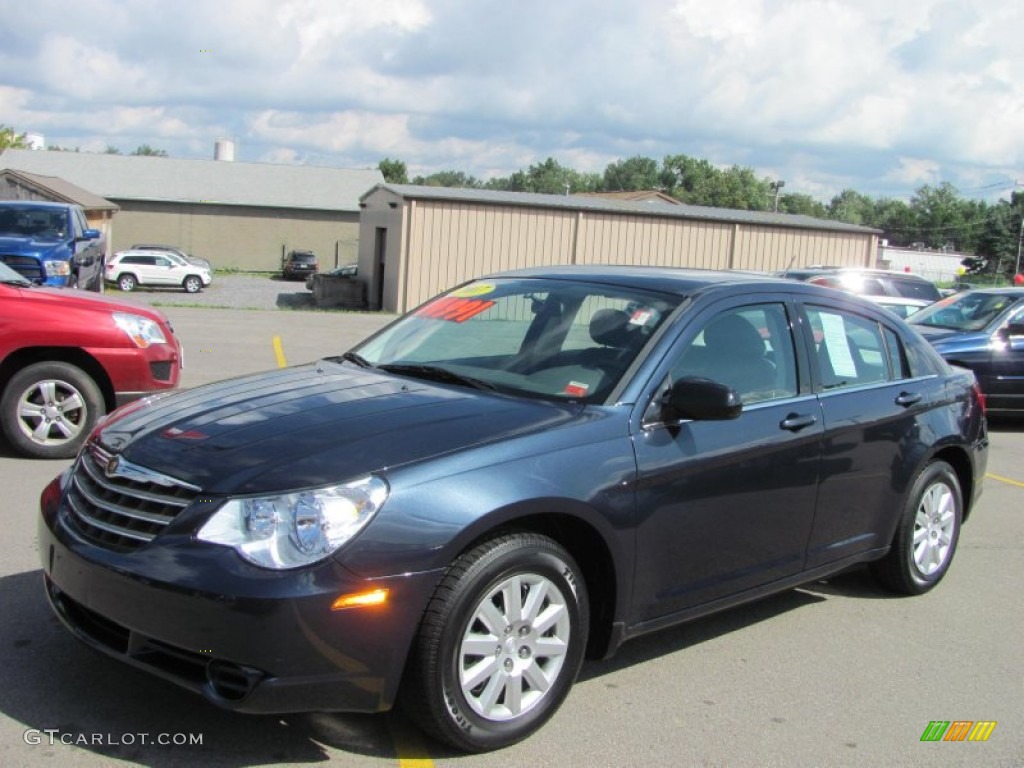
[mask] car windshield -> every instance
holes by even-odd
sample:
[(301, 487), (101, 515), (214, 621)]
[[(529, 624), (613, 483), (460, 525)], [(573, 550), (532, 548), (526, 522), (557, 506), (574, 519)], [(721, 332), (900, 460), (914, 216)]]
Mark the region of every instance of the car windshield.
[(38, 239), (63, 239), (66, 235), (66, 218), (64, 210), (41, 207), (21, 207), (14, 209), (9, 208), (0, 210), (0, 236), (31, 237)]
[(912, 324), (921, 326), (943, 328), (965, 331), (981, 331), (994, 320), (1007, 308), (1013, 304), (1020, 297), (996, 293), (967, 292), (954, 295), (929, 306), (914, 314), (909, 320)]
[(303, 263), (307, 263), (315, 261), (315, 255), (311, 253), (293, 253), (291, 257), (292, 261), (297, 262)]
[(472, 282), (431, 301), (397, 321), (356, 350), (362, 362), (398, 374), (527, 396), (570, 401), (599, 402), (608, 396), (648, 340), (676, 306), (680, 298), (620, 287), (557, 280), (504, 278)]

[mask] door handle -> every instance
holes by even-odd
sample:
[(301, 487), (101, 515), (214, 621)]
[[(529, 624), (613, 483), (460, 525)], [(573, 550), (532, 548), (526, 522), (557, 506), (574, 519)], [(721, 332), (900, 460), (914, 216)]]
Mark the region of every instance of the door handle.
[(908, 392), (902, 392), (896, 397), (895, 402), (898, 405), (906, 407), (916, 404), (922, 399), (922, 395), (920, 393)]
[(816, 422), (816, 418), (812, 415), (808, 414), (790, 414), (779, 425), (781, 429), (795, 432), (812, 425)]

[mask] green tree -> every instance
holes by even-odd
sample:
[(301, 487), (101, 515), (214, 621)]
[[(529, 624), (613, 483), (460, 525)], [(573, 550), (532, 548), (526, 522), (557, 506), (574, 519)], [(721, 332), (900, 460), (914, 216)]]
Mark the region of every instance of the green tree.
[(780, 194), (778, 211), (782, 213), (802, 215), (823, 219), (828, 217), (828, 210), (824, 204), (809, 195), (796, 193)]
[(413, 179), (413, 183), (419, 185), (453, 188), (480, 188), (482, 185), (480, 181), (462, 171), (448, 170), (434, 173), (427, 176), (418, 176)]
[(624, 160), (620, 160), (610, 164), (606, 168), (604, 174), (604, 190), (609, 191), (632, 191), (658, 189), (662, 187), (662, 174), (657, 162), (651, 158), (636, 156)]
[(600, 175), (592, 174), (583, 174), (559, 164), (557, 160), (549, 157), (541, 163), (532, 165), (525, 171), (520, 170), (507, 177), (492, 179), (487, 182), (486, 188), (499, 190), (541, 193), (562, 195), (598, 191), (601, 187)]
[(0, 150), (9, 148), (16, 149), (27, 148), (26, 133), (17, 134), (13, 127), (8, 126), (4, 124), (0, 124)]
[(855, 225), (874, 226), (873, 222), (875, 211), (875, 203), (871, 198), (852, 189), (845, 189), (838, 195), (833, 197), (829, 204), (827, 211), (827, 216), (832, 219)]
[(105, 149), (104, 154), (113, 155), (120, 155), (121, 153), (120, 149), (109, 144)]
[(407, 166), (403, 161), (395, 159), (385, 158), (378, 163), (378, 168), (381, 172), (384, 178), (385, 182), (395, 184), (409, 184)]
[(129, 153), (134, 156), (168, 157), (167, 151), (160, 149), (156, 149), (146, 144), (138, 146), (133, 152)]

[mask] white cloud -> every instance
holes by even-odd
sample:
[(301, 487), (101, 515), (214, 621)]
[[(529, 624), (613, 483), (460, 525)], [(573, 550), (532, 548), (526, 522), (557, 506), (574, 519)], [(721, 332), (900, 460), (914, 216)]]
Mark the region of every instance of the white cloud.
[(724, 165), (751, 165), (759, 174), (788, 177), (787, 190), (832, 193), (845, 186), (872, 193), (951, 176), (977, 181), (1005, 174), (1024, 176), (1024, 55), (1018, 42), (1024, 6), (999, 0), (649, 0), (631, 5), (614, 0), (376, 0), (181, 0), (173, 5), (159, 0), (39, 0), (13, 6), (5, 16), (8, 38), (0, 55), (0, 122), (49, 135), (59, 143), (86, 146), (148, 143), (206, 156), (215, 137), (232, 134), (242, 139), (240, 158), (367, 166), (386, 156), (403, 159), (411, 170), (457, 169), (479, 177), (505, 175), (551, 156), (580, 171), (601, 171), (611, 161), (633, 155), (691, 154)]

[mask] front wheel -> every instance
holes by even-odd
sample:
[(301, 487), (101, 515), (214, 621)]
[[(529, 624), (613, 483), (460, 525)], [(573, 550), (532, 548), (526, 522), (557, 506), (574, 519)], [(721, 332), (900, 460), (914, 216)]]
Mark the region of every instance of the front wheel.
[(192, 294), (200, 292), (203, 286), (201, 278), (197, 276), (191, 275), (185, 278), (183, 282), (183, 287), (186, 292)]
[(4, 432), (12, 447), (22, 454), (36, 458), (69, 458), (75, 455), (105, 410), (105, 403), (99, 388), (92, 378), (80, 368), (64, 362), (44, 362), (31, 365), (13, 375), (0, 399), (0, 412)]
[(588, 632), (588, 599), (581, 573), (570, 555), (551, 538), (531, 533), (512, 533), (486, 541), (459, 557), (450, 567), (427, 608), (409, 662), (401, 701), (413, 720), (434, 737), (459, 749), (475, 752), (501, 748), (526, 738), (551, 718), (567, 696), (582, 663)]
[(950, 567), (958, 542), (963, 510), (962, 492), (958, 478), (952, 467), (944, 461), (936, 460), (926, 466), (915, 481), (888, 554), (881, 560), (873, 564), (873, 572), (882, 584), (894, 591), (910, 595), (923, 594), (938, 584)]

